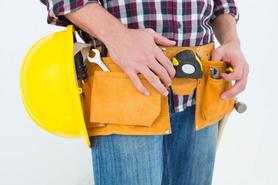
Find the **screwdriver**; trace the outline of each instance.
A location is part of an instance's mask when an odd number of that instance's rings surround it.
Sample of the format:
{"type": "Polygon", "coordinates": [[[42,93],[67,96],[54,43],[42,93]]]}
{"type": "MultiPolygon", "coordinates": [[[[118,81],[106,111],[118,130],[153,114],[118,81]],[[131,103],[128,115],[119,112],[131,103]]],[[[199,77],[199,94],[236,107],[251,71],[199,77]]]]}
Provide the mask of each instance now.
{"type": "MultiPolygon", "coordinates": [[[[239,113],[243,113],[246,112],[247,108],[247,105],[243,102],[237,100],[237,99],[236,97],[234,105],[234,109],[239,113]]],[[[215,79],[220,79],[220,75],[219,70],[215,69],[217,68],[211,67],[210,70],[211,77],[215,79]]],[[[233,72],[233,69],[231,65],[229,63],[226,68],[226,73],[230,73],[233,72]]]]}

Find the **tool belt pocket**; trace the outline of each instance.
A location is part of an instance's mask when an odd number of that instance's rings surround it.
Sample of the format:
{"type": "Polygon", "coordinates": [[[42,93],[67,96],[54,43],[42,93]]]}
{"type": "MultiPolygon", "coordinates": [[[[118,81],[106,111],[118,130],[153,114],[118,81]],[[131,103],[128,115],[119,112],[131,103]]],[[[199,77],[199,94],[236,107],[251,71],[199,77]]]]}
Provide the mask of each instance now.
{"type": "Polygon", "coordinates": [[[174,78],[172,82],[172,89],[174,94],[177,95],[188,95],[192,94],[195,89],[196,89],[197,85],[197,81],[196,79],[184,78],[174,78]]]}
{"type": "Polygon", "coordinates": [[[204,75],[200,80],[197,86],[196,99],[196,106],[195,119],[199,129],[206,127],[217,122],[221,119],[228,113],[232,111],[234,103],[234,100],[232,99],[225,100],[221,99],[221,94],[232,86],[232,82],[228,82],[221,78],[217,79],[213,78],[210,73],[210,68],[212,67],[216,69],[221,73],[225,72],[226,68],[226,63],[219,61],[209,61],[207,60],[202,62],[204,70],[204,75]]]}
{"type": "Polygon", "coordinates": [[[226,81],[222,79],[215,79],[208,75],[207,81],[205,89],[204,99],[202,103],[202,114],[204,119],[207,120],[212,120],[218,117],[219,116],[221,116],[230,111],[232,105],[233,105],[231,100],[224,100],[220,97],[223,92],[231,87],[231,83],[226,81]]]}
{"type": "Polygon", "coordinates": [[[140,93],[135,87],[132,82],[126,74],[122,72],[113,72],[95,71],[93,75],[90,79],[91,88],[90,119],[90,123],[116,124],[121,125],[147,126],[151,126],[159,115],[161,110],[161,95],[157,92],[154,89],[145,79],[143,76],[138,75],[144,86],[149,89],[151,95],[147,96],[140,93]]]}

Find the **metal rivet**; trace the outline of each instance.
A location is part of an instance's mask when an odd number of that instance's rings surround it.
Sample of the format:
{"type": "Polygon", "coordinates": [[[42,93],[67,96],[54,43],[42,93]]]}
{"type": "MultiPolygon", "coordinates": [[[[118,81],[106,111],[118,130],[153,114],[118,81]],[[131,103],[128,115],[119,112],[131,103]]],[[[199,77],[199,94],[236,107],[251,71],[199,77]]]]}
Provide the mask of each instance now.
{"type": "Polygon", "coordinates": [[[165,133],[168,134],[170,133],[170,130],[169,129],[165,129],[165,133]]]}
{"type": "Polygon", "coordinates": [[[207,60],[209,58],[209,54],[208,53],[206,54],[207,60]]]}
{"type": "Polygon", "coordinates": [[[78,90],[79,94],[82,94],[83,92],[82,88],[79,87],[78,90]]]}
{"type": "Polygon", "coordinates": [[[196,49],[198,53],[200,51],[200,47],[198,47],[196,49]]]}

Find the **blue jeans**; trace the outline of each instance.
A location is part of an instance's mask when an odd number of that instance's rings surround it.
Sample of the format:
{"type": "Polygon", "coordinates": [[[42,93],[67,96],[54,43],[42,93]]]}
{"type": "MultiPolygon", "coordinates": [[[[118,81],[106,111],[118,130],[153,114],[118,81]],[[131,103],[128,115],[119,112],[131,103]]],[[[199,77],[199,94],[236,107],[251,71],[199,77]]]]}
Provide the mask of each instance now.
{"type": "Polygon", "coordinates": [[[92,150],[92,157],[95,185],[211,185],[215,158],[217,139],[218,123],[196,132],[194,129],[194,116],[195,106],[190,107],[181,112],[174,112],[172,107],[173,103],[171,98],[172,94],[170,92],[169,97],[169,108],[172,131],[172,135],[138,136],[115,135],[103,136],[97,136],[93,137],[94,146],[92,150]]]}

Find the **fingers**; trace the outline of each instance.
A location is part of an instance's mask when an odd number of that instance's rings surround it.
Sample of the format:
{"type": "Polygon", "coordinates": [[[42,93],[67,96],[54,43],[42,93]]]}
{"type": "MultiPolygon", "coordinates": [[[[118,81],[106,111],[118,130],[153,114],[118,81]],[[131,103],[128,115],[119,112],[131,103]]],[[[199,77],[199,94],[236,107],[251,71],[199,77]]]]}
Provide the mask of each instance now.
{"type": "Polygon", "coordinates": [[[241,79],[236,81],[235,85],[233,87],[226,91],[222,93],[221,98],[224,99],[228,99],[234,97],[240,93],[241,92],[245,90],[247,82],[248,72],[249,74],[249,69],[248,64],[246,64],[243,69],[243,74],[241,79]]]}
{"type": "Polygon", "coordinates": [[[239,62],[239,59],[238,61],[234,60],[233,62],[226,62],[231,64],[233,69],[233,72],[229,73],[223,73],[222,72],[221,77],[227,81],[238,80],[240,80],[242,78],[244,70],[244,64],[243,62],[239,62]]]}
{"type": "Polygon", "coordinates": [[[171,78],[168,73],[167,70],[154,59],[153,61],[148,63],[149,68],[158,76],[159,76],[161,80],[162,80],[166,87],[169,87],[171,84],[171,80],[172,82],[171,78]]]}
{"type": "Polygon", "coordinates": [[[176,72],[174,67],[172,63],[169,58],[165,56],[165,55],[158,46],[157,48],[156,53],[156,58],[159,63],[166,69],[171,78],[173,78],[174,77],[176,72]]]}
{"type": "Polygon", "coordinates": [[[238,80],[240,80],[242,77],[243,73],[243,69],[244,63],[240,61],[243,59],[239,59],[235,57],[234,56],[232,60],[224,60],[228,57],[225,57],[225,53],[222,48],[218,48],[214,50],[212,54],[212,60],[215,61],[225,61],[227,63],[231,64],[232,68],[233,68],[233,72],[231,73],[223,73],[222,72],[221,77],[227,81],[238,80]]]}
{"type": "Polygon", "coordinates": [[[167,38],[163,36],[151,29],[150,32],[153,34],[154,38],[156,44],[164,46],[175,46],[176,44],[176,42],[167,38]]]}
{"type": "Polygon", "coordinates": [[[147,67],[141,69],[140,73],[142,73],[149,83],[162,95],[167,96],[168,94],[168,90],[166,88],[161,82],[157,76],[147,67]]]}
{"type": "Polygon", "coordinates": [[[150,93],[142,83],[137,74],[137,73],[134,72],[136,71],[128,71],[130,72],[126,72],[129,77],[132,81],[138,91],[147,96],[151,94],[150,93]]]}
{"type": "Polygon", "coordinates": [[[215,61],[221,61],[223,59],[224,55],[224,54],[220,48],[218,48],[214,49],[214,51],[212,53],[212,60],[215,61]]]}

